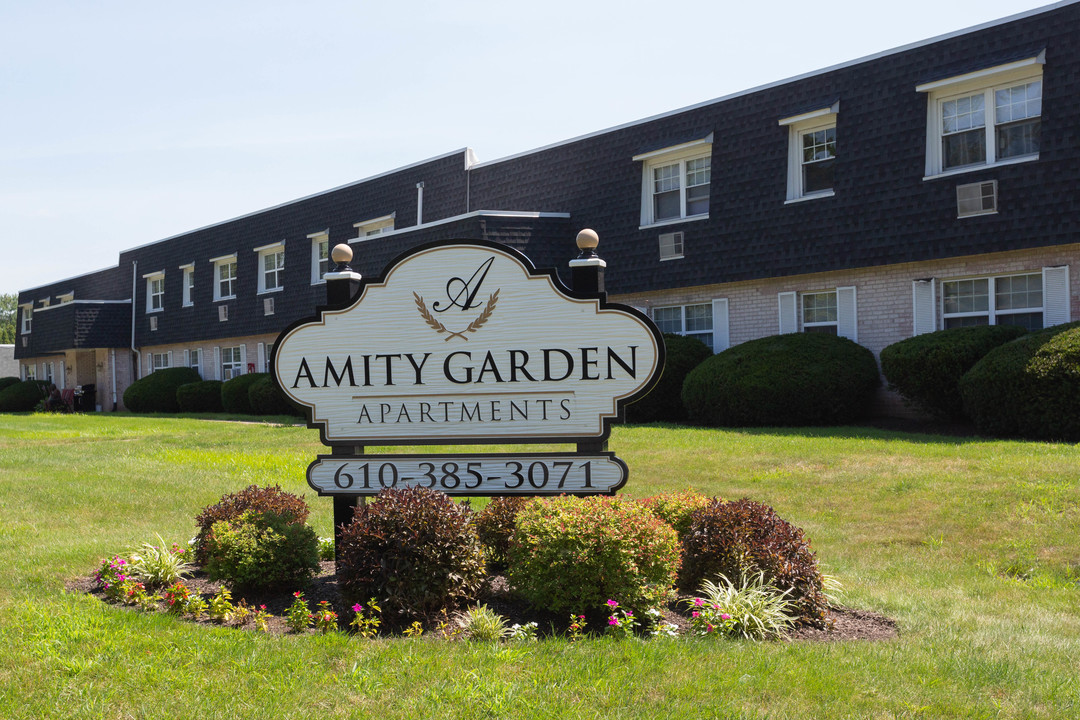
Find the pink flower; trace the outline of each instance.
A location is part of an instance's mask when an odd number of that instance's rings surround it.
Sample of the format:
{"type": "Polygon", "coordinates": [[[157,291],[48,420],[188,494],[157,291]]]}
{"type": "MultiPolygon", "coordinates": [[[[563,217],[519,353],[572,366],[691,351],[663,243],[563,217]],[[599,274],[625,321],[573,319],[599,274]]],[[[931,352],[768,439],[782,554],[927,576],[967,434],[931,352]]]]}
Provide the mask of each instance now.
{"type": "Polygon", "coordinates": [[[731,615],[726,613],[722,613],[720,616],[721,619],[727,621],[725,620],[729,620],[733,617],[731,615]]]}
{"type": "Polygon", "coordinates": [[[263,604],[259,606],[260,608],[260,610],[264,611],[266,610],[266,606],[267,605],[263,604]]]}
{"type": "Polygon", "coordinates": [[[625,612],[625,616],[629,618],[629,617],[633,617],[633,612],[628,610],[626,611],[625,612]]]}
{"type": "Polygon", "coordinates": [[[694,605],[698,607],[700,607],[704,605],[704,600],[701,598],[695,598],[694,601],[694,605]]]}
{"type": "Polygon", "coordinates": [[[609,608],[614,608],[618,606],[618,602],[612,599],[610,599],[606,601],[607,606],[611,607],[609,608]]]}
{"type": "Polygon", "coordinates": [[[700,617],[700,613],[698,611],[694,611],[691,613],[691,617],[696,619],[700,617]]]}
{"type": "Polygon", "coordinates": [[[610,616],[610,617],[608,622],[609,626],[616,626],[618,625],[618,621],[614,615],[610,616]]]}
{"type": "Polygon", "coordinates": [[[363,609],[362,605],[358,603],[352,607],[352,610],[356,613],[360,613],[363,609]]]}
{"type": "Polygon", "coordinates": [[[301,591],[297,591],[295,592],[294,593],[294,597],[299,598],[302,596],[302,592],[301,591]]]}
{"type": "Polygon", "coordinates": [[[714,626],[710,624],[707,623],[707,632],[710,633],[714,630],[714,626]]]}

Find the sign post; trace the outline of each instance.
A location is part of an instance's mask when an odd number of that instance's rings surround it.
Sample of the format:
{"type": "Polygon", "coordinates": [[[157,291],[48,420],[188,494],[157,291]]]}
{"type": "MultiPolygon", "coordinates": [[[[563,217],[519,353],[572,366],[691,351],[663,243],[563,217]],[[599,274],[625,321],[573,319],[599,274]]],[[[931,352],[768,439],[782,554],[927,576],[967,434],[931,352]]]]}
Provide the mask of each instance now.
{"type": "Polygon", "coordinates": [[[649,391],[663,370],[664,346],[660,332],[649,319],[633,308],[608,302],[604,290],[605,262],[596,255],[597,234],[587,229],[578,235],[579,257],[570,262],[574,288],[564,287],[553,269],[536,269],[526,257],[510,247],[486,241],[443,241],[421,246],[398,256],[378,278],[363,278],[348,267],[352,254],[347,244],[334,247],[335,270],[327,275],[327,303],[312,317],[293,323],[277,338],[271,358],[273,381],[286,396],[305,409],[309,426],[318,429],[331,454],[319,456],[308,469],[308,483],[320,494],[334,497],[336,527],[350,520],[357,499],[391,487],[422,486],[461,496],[589,494],[614,494],[627,481],[628,469],[606,446],[612,422],[620,416],[624,405],[649,391]],[[574,443],[578,452],[453,453],[364,455],[365,446],[574,443]]]}

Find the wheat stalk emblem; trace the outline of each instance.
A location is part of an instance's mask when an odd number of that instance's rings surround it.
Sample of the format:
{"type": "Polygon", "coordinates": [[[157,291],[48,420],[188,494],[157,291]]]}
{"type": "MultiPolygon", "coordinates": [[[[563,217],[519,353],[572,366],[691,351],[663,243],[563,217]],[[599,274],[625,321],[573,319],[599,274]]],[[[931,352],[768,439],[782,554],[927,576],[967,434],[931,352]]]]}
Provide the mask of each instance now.
{"type": "Polygon", "coordinates": [[[429,311],[422,297],[415,292],[413,293],[416,306],[427,325],[439,333],[445,333],[449,334],[443,341],[448,341],[454,337],[459,337],[467,341],[466,333],[475,332],[489,320],[496,306],[499,289],[490,295],[485,308],[480,315],[467,326],[463,331],[457,332],[449,330],[429,311]]]}

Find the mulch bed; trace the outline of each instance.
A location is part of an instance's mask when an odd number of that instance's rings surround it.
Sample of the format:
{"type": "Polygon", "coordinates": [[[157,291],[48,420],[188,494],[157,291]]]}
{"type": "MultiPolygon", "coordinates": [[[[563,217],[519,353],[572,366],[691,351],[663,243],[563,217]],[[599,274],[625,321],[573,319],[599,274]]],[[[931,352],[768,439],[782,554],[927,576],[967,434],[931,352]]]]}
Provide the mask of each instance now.
{"type": "MultiPolygon", "coordinates": [[[[829,629],[796,628],[783,637],[784,641],[830,642],[852,640],[889,640],[899,636],[896,621],[873,612],[842,607],[833,607],[828,612],[829,629]]],[[[490,574],[477,600],[508,619],[508,625],[538,622],[540,636],[565,633],[568,617],[535,610],[514,593],[503,576],[490,574]]],[[[342,619],[342,629],[353,614],[339,595],[334,562],[320,562],[320,572],[303,592],[310,608],[314,609],[320,601],[327,600],[342,619]]],[[[280,634],[288,632],[284,614],[294,600],[292,591],[233,593],[233,602],[245,601],[249,607],[256,609],[263,605],[272,616],[268,622],[268,632],[280,634]]],[[[183,581],[194,592],[200,593],[207,601],[221,589],[223,583],[212,581],[200,570],[183,581]]],[[[673,603],[663,610],[663,622],[674,624],[682,635],[690,629],[690,622],[679,603],[673,603]]],[[[73,579],[65,586],[69,592],[84,593],[105,600],[103,592],[97,588],[93,575],[73,579]]],[[[604,626],[604,615],[599,611],[588,617],[589,629],[598,630],[604,626]]],[[[455,636],[454,629],[461,627],[452,614],[445,620],[444,634],[455,636]]],[[[194,622],[211,625],[221,624],[204,617],[194,622]]],[[[437,628],[440,618],[432,618],[427,625],[437,628]]],[[[255,629],[250,619],[242,628],[255,629]]]]}

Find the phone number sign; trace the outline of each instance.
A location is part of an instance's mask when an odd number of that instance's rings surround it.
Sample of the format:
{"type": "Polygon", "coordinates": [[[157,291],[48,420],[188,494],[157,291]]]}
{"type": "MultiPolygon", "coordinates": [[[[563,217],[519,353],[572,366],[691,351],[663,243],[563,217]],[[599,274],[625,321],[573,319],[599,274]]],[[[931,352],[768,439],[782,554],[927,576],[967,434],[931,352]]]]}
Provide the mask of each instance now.
{"type": "Polygon", "coordinates": [[[583,454],[573,453],[511,453],[504,454],[404,455],[366,455],[351,457],[321,455],[308,468],[308,483],[322,495],[375,495],[385,488],[426,487],[457,496],[495,496],[549,494],[610,494],[620,488],[627,480],[627,466],[612,453],[583,454]]]}

